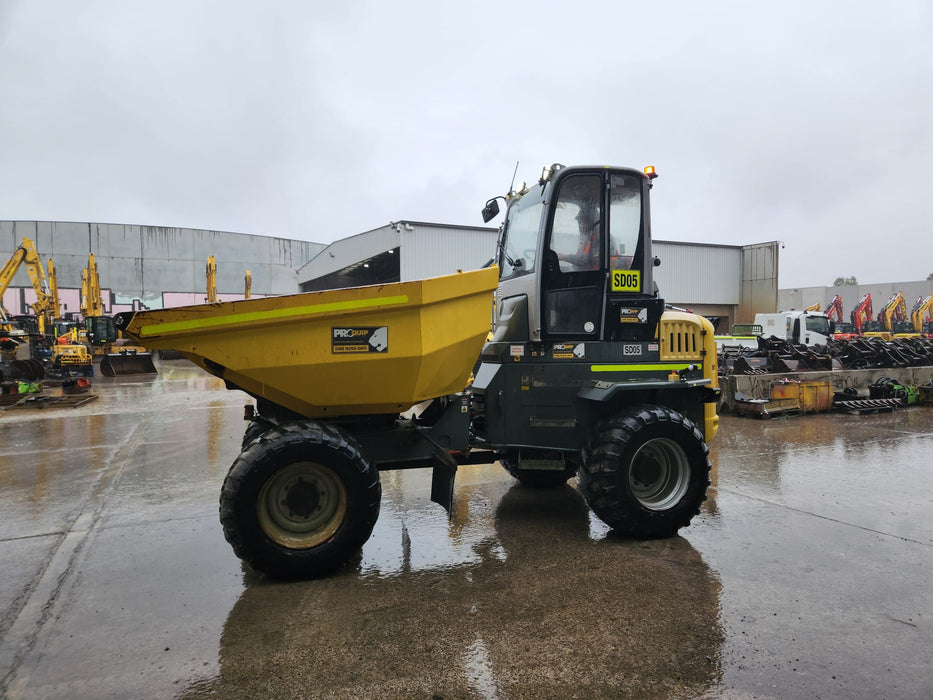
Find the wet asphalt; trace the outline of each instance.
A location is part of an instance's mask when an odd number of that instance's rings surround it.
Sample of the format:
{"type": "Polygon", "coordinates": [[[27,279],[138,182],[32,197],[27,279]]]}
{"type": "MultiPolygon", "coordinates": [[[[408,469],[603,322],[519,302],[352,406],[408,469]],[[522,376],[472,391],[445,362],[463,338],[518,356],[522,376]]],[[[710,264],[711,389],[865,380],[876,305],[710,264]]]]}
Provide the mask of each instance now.
{"type": "Polygon", "coordinates": [[[521,487],[497,465],[460,468],[453,519],[429,499],[431,474],[423,469],[382,473],[383,506],[373,536],[353,562],[327,579],[284,583],[265,579],[242,565],[224,540],[216,511],[221,482],[239,450],[246,398],[184,361],[163,361],[157,377],[94,378],[95,401],[81,407],[0,411],[0,696],[14,698],[398,697],[403,698],[659,697],[682,698],[930,698],[933,690],[933,408],[914,407],[872,415],[820,414],[763,420],[723,416],[720,434],[712,445],[713,483],[701,514],[673,540],[637,541],[616,536],[591,515],[573,485],[544,492],[521,487]]]}

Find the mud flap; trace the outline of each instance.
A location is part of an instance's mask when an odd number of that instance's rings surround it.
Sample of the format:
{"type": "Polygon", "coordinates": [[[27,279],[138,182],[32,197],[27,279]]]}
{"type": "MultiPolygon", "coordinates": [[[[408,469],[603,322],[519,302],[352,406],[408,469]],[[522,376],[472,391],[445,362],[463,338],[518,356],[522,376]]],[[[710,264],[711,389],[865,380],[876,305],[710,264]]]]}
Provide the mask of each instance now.
{"type": "Polygon", "coordinates": [[[102,375],[110,377],[117,376],[140,374],[157,374],[157,370],[153,362],[151,353],[111,353],[106,355],[101,359],[100,368],[102,375]]]}
{"type": "Polygon", "coordinates": [[[440,505],[447,511],[448,517],[452,515],[453,494],[455,478],[457,470],[457,463],[445,452],[438,449],[435,453],[436,460],[432,473],[431,500],[440,505]]]}

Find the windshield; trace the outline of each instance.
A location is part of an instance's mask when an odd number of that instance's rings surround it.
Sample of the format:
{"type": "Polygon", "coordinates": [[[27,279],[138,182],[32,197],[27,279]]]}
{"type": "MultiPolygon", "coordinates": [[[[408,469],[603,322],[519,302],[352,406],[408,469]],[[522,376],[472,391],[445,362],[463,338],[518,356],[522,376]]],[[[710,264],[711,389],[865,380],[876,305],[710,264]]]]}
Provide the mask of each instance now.
{"type": "Polygon", "coordinates": [[[807,316],[805,326],[807,331],[819,333],[825,335],[829,335],[830,333],[829,319],[824,316],[807,316]]]}
{"type": "Polygon", "coordinates": [[[507,279],[531,273],[535,268],[536,249],[541,220],[544,210],[544,204],[541,198],[541,188],[536,188],[523,196],[511,205],[509,209],[501,247],[499,264],[500,270],[500,279],[507,279]]]}

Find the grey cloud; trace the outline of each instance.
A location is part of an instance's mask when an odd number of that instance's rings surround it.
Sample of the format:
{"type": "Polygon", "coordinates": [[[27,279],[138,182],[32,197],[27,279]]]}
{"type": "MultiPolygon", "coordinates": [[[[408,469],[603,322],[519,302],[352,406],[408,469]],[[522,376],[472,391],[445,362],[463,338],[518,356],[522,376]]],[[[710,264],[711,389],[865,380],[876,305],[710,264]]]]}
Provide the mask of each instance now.
{"type": "Polygon", "coordinates": [[[922,254],[933,213],[927,192],[933,175],[933,63],[931,14],[924,1],[830,4],[790,1],[774,7],[742,2],[640,4],[596,1],[505,4],[384,3],[372,0],[324,5],[297,2],[125,3],[0,3],[0,153],[0,218],[74,219],[189,226],[268,234],[326,242],[403,218],[476,225],[485,198],[504,192],[519,160],[518,180],[533,180],[550,161],[657,166],[661,175],[655,190],[655,234],[664,239],[736,244],[784,240],[781,286],[822,284],[852,273],[865,282],[927,277],[933,262],[922,254]],[[904,252],[896,256],[875,255],[880,237],[904,252]]]}

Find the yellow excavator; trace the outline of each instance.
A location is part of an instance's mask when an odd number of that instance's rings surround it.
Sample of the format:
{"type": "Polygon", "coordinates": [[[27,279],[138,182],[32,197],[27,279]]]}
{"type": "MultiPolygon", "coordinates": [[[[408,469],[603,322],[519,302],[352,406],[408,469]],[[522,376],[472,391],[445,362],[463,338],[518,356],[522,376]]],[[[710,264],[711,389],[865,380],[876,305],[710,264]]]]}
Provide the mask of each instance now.
{"type": "Polygon", "coordinates": [[[60,372],[63,376],[75,373],[89,375],[93,373],[93,356],[87,343],[86,339],[82,340],[75,326],[61,321],[61,305],[58,291],[57,276],[53,260],[50,256],[48,263],[48,273],[49,289],[52,301],[53,334],[55,341],[51,346],[53,370],[60,372]],[[61,326],[68,326],[66,330],[61,326]]]}
{"type": "Polygon", "coordinates": [[[919,327],[921,333],[928,338],[933,338],[933,295],[928,295],[920,305],[913,310],[912,317],[915,327],[919,327]]]}
{"type": "Polygon", "coordinates": [[[138,374],[156,374],[157,370],[153,362],[151,352],[138,343],[124,339],[116,328],[112,317],[104,314],[104,309],[97,266],[93,252],[89,256],[88,266],[82,270],[81,311],[84,318],[86,337],[95,358],[100,358],[100,372],[105,376],[118,376],[138,374]]]}
{"type": "Polygon", "coordinates": [[[891,340],[893,336],[895,323],[905,321],[907,318],[906,301],[902,292],[896,292],[889,300],[878,314],[876,320],[871,324],[871,328],[863,333],[867,337],[879,337],[885,340],[891,340]]]}
{"type": "MultiPolygon", "coordinates": [[[[40,334],[44,335],[51,332],[53,327],[53,314],[57,308],[54,303],[44,271],[33,241],[27,238],[23,238],[20,244],[0,272],[0,300],[9,287],[16,273],[21,265],[25,265],[37,298],[31,306],[37,320],[40,334]]],[[[8,315],[0,303],[0,312],[3,324],[9,324],[8,315]]]]}
{"type": "Polygon", "coordinates": [[[59,315],[59,300],[53,260],[49,258],[49,276],[47,280],[35,243],[30,239],[24,237],[0,272],[0,299],[10,286],[19,268],[25,264],[37,300],[31,305],[34,316],[23,317],[13,320],[0,303],[0,334],[3,338],[2,349],[3,359],[12,364],[20,375],[27,375],[30,380],[40,379],[46,374],[41,361],[47,350],[50,354],[53,368],[84,370],[91,365],[91,359],[85,347],[78,343],[54,340],[56,335],[54,321],[59,315]]]}
{"type": "Polygon", "coordinates": [[[929,319],[933,310],[933,294],[926,297],[918,297],[909,315],[909,320],[897,321],[893,327],[893,338],[914,338],[926,336],[930,337],[933,332],[933,324],[930,320],[924,321],[925,316],[929,319]]]}

